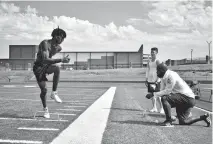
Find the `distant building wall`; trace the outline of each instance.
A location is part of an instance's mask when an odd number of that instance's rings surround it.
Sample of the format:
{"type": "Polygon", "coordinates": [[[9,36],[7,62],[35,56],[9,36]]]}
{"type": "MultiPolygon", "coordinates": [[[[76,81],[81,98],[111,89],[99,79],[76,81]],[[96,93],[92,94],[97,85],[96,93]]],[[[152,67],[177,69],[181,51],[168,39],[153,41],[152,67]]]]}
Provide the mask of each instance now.
{"type": "MultiPolygon", "coordinates": [[[[167,65],[170,66],[181,65],[196,64],[207,64],[208,62],[209,61],[204,58],[206,57],[202,57],[198,58],[193,58],[191,62],[191,59],[187,59],[175,60],[168,59],[166,62],[167,65]]],[[[212,63],[212,62],[213,61],[209,62],[212,63]]]]}
{"type": "Polygon", "coordinates": [[[9,59],[35,59],[35,57],[38,47],[37,45],[10,45],[9,48],[9,59]]]}
{"type": "MultiPolygon", "coordinates": [[[[70,63],[66,64],[62,64],[61,68],[64,69],[72,67],[72,68],[77,69],[99,69],[130,68],[139,68],[145,66],[148,60],[149,55],[145,54],[143,54],[143,46],[142,44],[138,51],[120,52],[67,52],[62,52],[56,55],[54,58],[60,58],[68,54],[69,54],[70,58],[71,58],[70,63]]],[[[21,69],[26,70],[24,69],[28,69],[29,65],[33,66],[38,49],[38,45],[10,45],[9,48],[9,59],[2,59],[2,65],[6,63],[9,63],[10,67],[15,70],[21,69]]]]}
{"type": "Polygon", "coordinates": [[[141,67],[141,54],[139,53],[129,53],[129,63],[131,63],[131,67],[133,68],[137,68],[141,67]]]}
{"type": "Polygon", "coordinates": [[[128,58],[128,53],[126,52],[122,53],[116,53],[116,63],[115,63],[117,68],[128,68],[129,63],[128,58]]]}

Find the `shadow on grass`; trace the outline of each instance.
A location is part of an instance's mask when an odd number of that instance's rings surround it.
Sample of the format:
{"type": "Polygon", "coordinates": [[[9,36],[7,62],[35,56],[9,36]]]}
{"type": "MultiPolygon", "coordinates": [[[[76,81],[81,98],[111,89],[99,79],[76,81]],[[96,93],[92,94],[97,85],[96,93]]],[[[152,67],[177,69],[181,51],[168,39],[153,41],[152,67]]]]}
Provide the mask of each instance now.
{"type": "Polygon", "coordinates": [[[27,119],[31,119],[34,117],[32,115],[28,116],[21,116],[17,114],[7,113],[2,113],[1,115],[0,113],[0,117],[5,118],[18,118],[27,119]]]}
{"type": "Polygon", "coordinates": [[[165,115],[164,114],[154,113],[148,113],[147,115],[151,117],[160,118],[165,118],[165,115]]]}
{"type": "Polygon", "coordinates": [[[152,126],[156,126],[160,124],[155,122],[149,121],[137,121],[131,120],[127,120],[125,121],[112,121],[110,122],[121,124],[128,124],[141,125],[152,126]]]}
{"type": "MultiPolygon", "coordinates": [[[[162,127],[162,122],[164,121],[160,122],[157,123],[153,121],[137,121],[131,120],[127,120],[125,121],[111,121],[112,123],[125,124],[130,124],[139,125],[154,126],[158,126],[163,128],[167,128],[163,126],[162,127]]],[[[176,122],[172,124],[176,127],[182,128],[191,127],[206,127],[206,125],[204,124],[199,124],[185,125],[180,125],[180,124],[176,122]]]]}
{"type": "Polygon", "coordinates": [[[104,108],[104,109],[117,110],[130,111],[140,111],[142,110],[134,109],[130,109],[118,108],[104,108]]]}
{"type": "MultiPolygon", "coordinates": [[[[157,113],[153,113],[149,112],[151,113],[147,112],[145,114],[148,116],[158,118],[165,118],[165,115],[163,114],[157,113]]],[[[144,115],[144,113],[140,113],[141,114],[136,114],[139,115],[144,115]]]]}

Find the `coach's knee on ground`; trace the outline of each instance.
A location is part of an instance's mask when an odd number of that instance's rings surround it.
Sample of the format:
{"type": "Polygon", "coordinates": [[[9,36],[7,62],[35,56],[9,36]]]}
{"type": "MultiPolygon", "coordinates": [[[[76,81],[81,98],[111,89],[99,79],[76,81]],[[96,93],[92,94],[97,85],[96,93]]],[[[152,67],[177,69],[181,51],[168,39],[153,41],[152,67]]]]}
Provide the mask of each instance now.
{"type": "Polygon", "coordinates": [[[179,120],[179,124],[182,125],[188,125],[189,123],[189,119],[184,119],[178,118],[179,120]]]}

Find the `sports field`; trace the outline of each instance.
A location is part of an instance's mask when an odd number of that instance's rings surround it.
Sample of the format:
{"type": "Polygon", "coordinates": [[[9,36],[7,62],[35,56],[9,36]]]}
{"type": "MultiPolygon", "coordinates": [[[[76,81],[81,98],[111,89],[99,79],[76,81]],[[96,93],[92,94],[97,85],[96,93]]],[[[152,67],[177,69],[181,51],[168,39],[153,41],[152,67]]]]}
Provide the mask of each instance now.
{"type": "Polygon", "coordinates": [[[58,104],[51,100],[49,96],[47,97],[48,101],[49,112],[52,114],[50,119],[43,119],[42,107],[39,95],[39,90],[37,86],[34,88],[35,84],[21,85],[1,85],[0,90],[1,97],[0,100],[0,128],[1,126],[0,135],[0,143],[7,143],[7,141],[3,141],[8,139],[8,143],[17,142],[23,143],[23,141],[35,143],[48,143],[54,138],[65,128],[77,118],[81,114],[102,95],[103,95],[109,87],[87,87],[83,85],[79,85],[78,87],[72,87],[76,85],[71,85],[67,83],[65,87],[61,86],[59,92],[60,96],[63,100],[63,104],[58,104]]]}
{"type": "MultiPolygon", "coordinates": [[[[124,70],[123,76],[119,71],[116,75],[114,71],[106,71],[105,72],[99,71],[80,71],[78,75],[70,75],[75,72],[67,71],[61,72],[61,76],[62,80],[59,84],[58,91],[63,103],[59,104],[50,99],[51,85],[52,87],[51,79],[52,75],[49,75],[47,102],[51,116],[50,120],[42,118],[42,106],[39,95],[40,91],[33,77],[27,82],[17,80],[13,82],[1,81],[0,86],[0,143],[7,144],[11,143],[52,144],[151,144],[172,144],[176,143],[183,144],[212,144],[212,128],[205,127],[205,122],[201,122],[188,126],[179,126],[176,120],[174,128],[165,128],[158,125],[165,120],[165,116],[158,113],[151,113],[147,111],[151,108],[151,101],[145,98],[147,91],[146,87],[142,81],[144,72],[140,70],[136,70],[138,74],[134,74],[129,70],[124,70]],[[92,73],[89,78],[88,73],[92,73]],[[74,78],[78,78],[74,83],[74,78]]],[[[191,113],[195,117],[205,113],[210,113],[212,119],[212,102],[209,90],[202,90],[202,99],[196,102],[196,106],[191,113]]],[[[201,88],[211,88],[212,84],[201,84],[201,88]]],[[[177,115],[173,109],[173,115],[177,115]]],[[[17,76],[17,74],[12,76],[17,76]]]]}

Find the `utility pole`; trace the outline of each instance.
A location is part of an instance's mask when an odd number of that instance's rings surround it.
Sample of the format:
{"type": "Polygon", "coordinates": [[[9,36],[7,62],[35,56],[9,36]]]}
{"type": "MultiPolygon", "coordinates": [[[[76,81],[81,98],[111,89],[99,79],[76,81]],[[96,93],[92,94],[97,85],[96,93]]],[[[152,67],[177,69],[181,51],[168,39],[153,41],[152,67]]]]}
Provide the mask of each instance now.
{"type": "Polygon", "coordinates": [[[208,64],[210,64],[210,49],[212,41],[208,42],[209,41],[206,41],[208,45],[209,51],[209,55],[208,64]]]}
{"type": "Polygon", "coordinates": [[[192,63],[192,55],[193,49],[191,49],[191,65],[192,63]]]}

